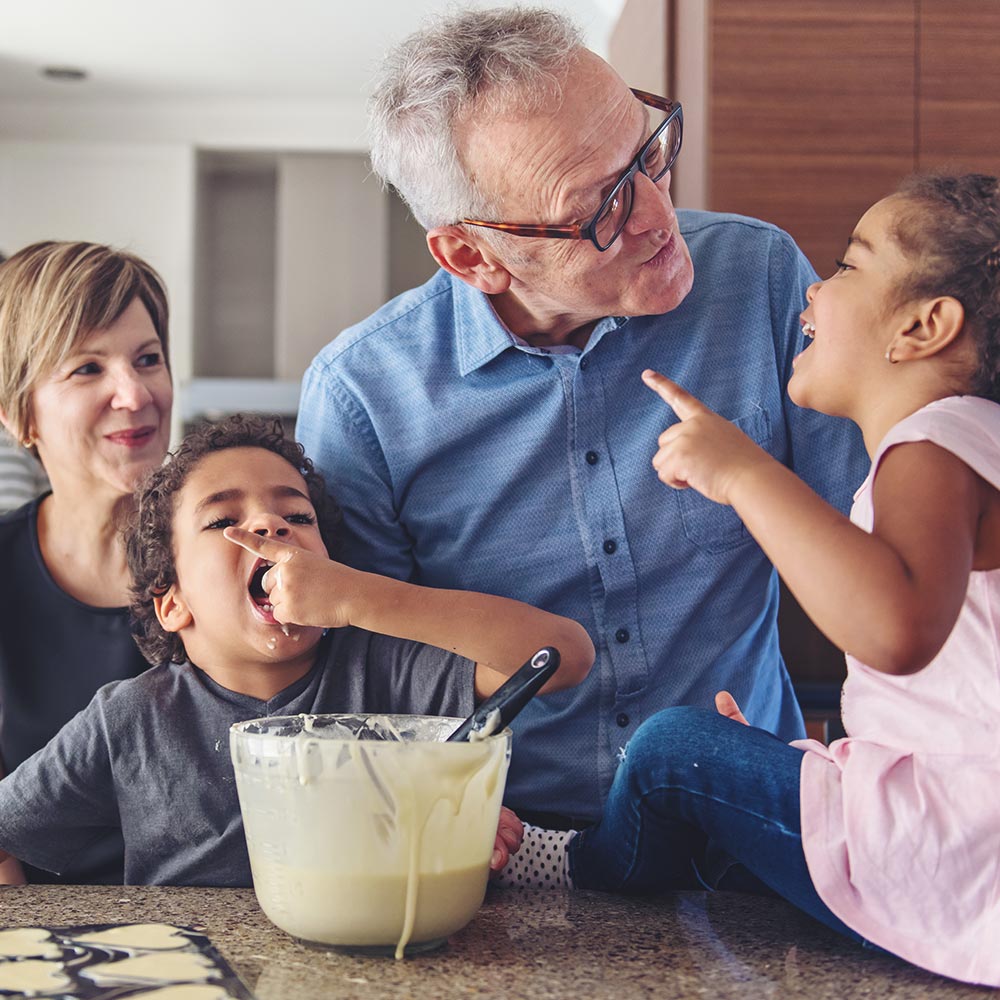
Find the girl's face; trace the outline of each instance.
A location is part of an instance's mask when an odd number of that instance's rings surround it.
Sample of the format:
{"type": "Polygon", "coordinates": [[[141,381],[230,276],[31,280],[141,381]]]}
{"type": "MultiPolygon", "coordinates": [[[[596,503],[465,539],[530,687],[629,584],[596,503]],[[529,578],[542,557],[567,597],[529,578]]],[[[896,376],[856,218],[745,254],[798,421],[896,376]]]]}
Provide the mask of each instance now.
{"type": "Polygon", "coordinates": [[[32,394],[29,429],[54,489],[81,496],[107,495],[113,499],[131,492],[144,475],[163,461],[169,442],[172,387],[161,344],[145,305],[136,297],[114,324],[90,334],[55,371],[38,381],[32,394]]]}
{"type": "Polygon", "coordinates": [[[207,454],[199,460],[176,495],[173,524],[176,582],[167,592],[177,618],[164,625],[171,631],[180,631],[190,659],[207,671],[244,670],[251,664],[293,663],[300,658],[310,662],[323,629],[281,626],[262,606],[264,599],[256,583],[262,571],[262,560],[224,537],[223,529],[232,525],[323,555],[327,555],[307,486],[300,472],[281,456],[260,447],[238,447],[207,454]]]}
{"type": "Polygon", "coordinates": [[[800,316],[805,333],[813,340],[793,361],[794,371],[788,387],[789,396],[796,404],[832,415],[857,419],[861,405],[879,392],[887,365],[886,351],[902,321],[906,303],[900,302],[898,292],[913,265],[893,237],[895,219],[904,203],[900,196],[890,196],[867,210],[850,237],[843,260],[837,262],[837,270],[830,278],[814,284],[807,291],[808,306],[800,316]]]}

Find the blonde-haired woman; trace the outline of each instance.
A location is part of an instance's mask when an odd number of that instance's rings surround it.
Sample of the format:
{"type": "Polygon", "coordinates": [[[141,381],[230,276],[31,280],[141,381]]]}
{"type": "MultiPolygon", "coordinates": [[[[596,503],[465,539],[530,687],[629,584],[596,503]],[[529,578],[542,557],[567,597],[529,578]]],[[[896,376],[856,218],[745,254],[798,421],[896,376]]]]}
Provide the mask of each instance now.
{"type": "MultiPolygon", "coordinates": [[[[0,420],[14,439],[41,460],[52,490],[0,519],[0,751],[7,772],[46,743],[108,681],[136,675],[147,666],[131,637],[127,608],[129,580],[120,530],[138,480],[161,463],[168,448],[172,389],[167,359],[168,305],[162,280],[148,264],[131,254],[93,243],[42,242],[26,247],[0,266],[0,420]]],[[[120,848],[95,829],[93,843],[81,843],[79,863],[64,881],[121,881],[120,848]]]]}

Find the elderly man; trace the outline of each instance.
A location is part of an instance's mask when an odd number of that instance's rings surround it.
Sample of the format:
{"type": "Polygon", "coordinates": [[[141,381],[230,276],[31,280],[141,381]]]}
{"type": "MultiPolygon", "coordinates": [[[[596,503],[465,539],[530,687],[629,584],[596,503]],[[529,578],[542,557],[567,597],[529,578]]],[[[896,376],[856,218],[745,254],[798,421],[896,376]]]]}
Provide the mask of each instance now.
{"type": "Polygon", "coordinates": [[[512,8],[452,14],[408,39],[389,55],[370,108],[372,159],[376,172],[399,191],[427,232],[427,246],[441,268],[428,283],[395,299],[328,345],[312,363],[303,384],[297,434],[345,509],[346,562],[427,585],[476,589],[519,598],[584,622],[600,652],[590,676],[579,688],[534,700],[517,720],[507,803],[548,826],[595,819],[629,737],[641,721],[665,705],[709,705],[720,688],[733,692],[751,722],[789,739],[802,735],[802,719],[778,650],[776,573],[733,512],[693,492],[664,489],[650,464],[659,433],[677,417],[639,381],[643,368],[660,369],[731,420],[843,509],[864,473],[860,441],[845,423],[799,410],[784,395],[793,357],[804,346],[798,314],[814,272],[786,234],[749,218],[673,210],[669,171],[681,146],[682,109],[672,101],[630,89],[606,62],[585,48],[573,24],[550,11],[512,8]]]}

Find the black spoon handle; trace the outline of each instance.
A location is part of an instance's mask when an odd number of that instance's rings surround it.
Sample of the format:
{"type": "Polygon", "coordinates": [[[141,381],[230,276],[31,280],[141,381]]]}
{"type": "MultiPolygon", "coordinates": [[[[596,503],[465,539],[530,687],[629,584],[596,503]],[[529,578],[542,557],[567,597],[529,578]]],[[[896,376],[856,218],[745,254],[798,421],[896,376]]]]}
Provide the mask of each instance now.
{"type": "Polygon", "coordinates": [[[557,669],[560,662],[560,652],[554,647],[542,647],[527,661],[492,695],[480,704],[474,713],[468,718],[448,737],[447,741],[467,741],[472,733],[483,728],[493,712],[499,710],[499,723],[494,731],[499,732],[514,718],[557,669]]]}

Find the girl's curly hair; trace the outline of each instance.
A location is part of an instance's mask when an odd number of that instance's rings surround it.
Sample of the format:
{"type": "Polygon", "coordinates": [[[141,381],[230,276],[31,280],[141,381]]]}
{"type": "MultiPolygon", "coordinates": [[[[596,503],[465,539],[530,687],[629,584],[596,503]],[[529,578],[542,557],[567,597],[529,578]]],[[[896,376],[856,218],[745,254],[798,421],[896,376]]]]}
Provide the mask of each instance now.
{"type": "Polygon", "coordinates": [[[912,175],[896,191],[910,206],[899,215],[894,235],[904,251],[919,262],[905,288],[900,290],[901,297],[913,299],[952,295],[964,306],[966,325],[977,347],[977,368],[967,392],[1000,402],[1000,183],[996,177],[980,174],[953,176],[932,173],[912,175]]]}
{"type": "Polygon", "coordinates": [[[286,437],[280,419],[237,414],[216,423],[206,423],[193,429],[162,466],[152,471],[136,491],[136,504],[125,530],[126,553],[132,582],[130,592],[133,635],[141,652],[150,663],[184,662],[186,654],[179,635],[165,631],[156,616],[152,599],[165,593],[176,580],[173,540],[173,520],[176,497],[201,459],[208,454],[234,448],[252,447],[268,450],[287,460],[304,477],[324,543],[332,556],[336,547],[336,528],[340,520],[340,509],[327,492],[324,481],[298,443],[286,437]]]}

